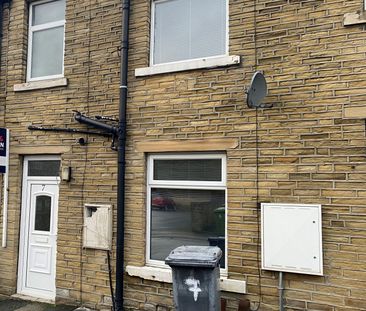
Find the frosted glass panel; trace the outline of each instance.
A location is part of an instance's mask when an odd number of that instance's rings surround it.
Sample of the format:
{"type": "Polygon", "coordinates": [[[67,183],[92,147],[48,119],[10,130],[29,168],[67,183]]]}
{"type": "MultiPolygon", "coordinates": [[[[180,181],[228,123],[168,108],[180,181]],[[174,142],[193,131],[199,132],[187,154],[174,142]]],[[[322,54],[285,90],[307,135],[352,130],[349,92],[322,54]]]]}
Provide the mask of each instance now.
{"type": "Polygon", "coordinates": [[[60,161],[58,160],[34,160],[28,162],[28,176],[59,176],[60,166],[60,161]]]}
{"type": "Polygon", "coordinates": [[[63,20],[65,16],[65,0],[57,0],[59,1],[54,1],[36,5],[35,4],[32,8],[32,26],[38,25],[50,22],[59,21],[63,20]]]}
{"type": "Polygon", "coordinates": [[[54,28],[38,31],[33,33],[32,54],[32,60],[31,77],[34,78],[44,76],[48,76],[53,75],[62,74],[63,60],[63,44],[64,28],[63,26],[54,28]]]}
{"type": "Polygon", "coordinates": [[[226,0],[169,0],[155,3],[154,44],[153,60],[154,64],[164,63],[226,54],[226,0]]]}
{"type": "Polygon", "coordinates": [[[51,211],[51,197],[42,195],[36,197],[36,208],[35,215],[34,230],[43,231],[50,231],[51,211]]]}

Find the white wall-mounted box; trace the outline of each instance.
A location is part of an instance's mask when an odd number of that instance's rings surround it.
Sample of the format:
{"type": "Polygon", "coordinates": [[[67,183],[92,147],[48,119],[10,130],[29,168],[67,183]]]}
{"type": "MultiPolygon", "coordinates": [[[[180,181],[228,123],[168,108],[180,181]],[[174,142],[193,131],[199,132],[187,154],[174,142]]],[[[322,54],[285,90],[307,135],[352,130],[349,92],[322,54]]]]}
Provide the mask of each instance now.
{"type": "Polygon", "coordinates": [[[283,204],[261,203],[261,210],[262,265],[262,269],[268,270],[316,275],[323,275],[322,236],[321,209],[321,205],[313,204],[283,204]]]}
{"type": "Polygon", "coordinates": [[[83,247],[88,248],[100,249],[107,250],[111,250],[112,238],[112,209],[111,205],[107,205],[85,204],[84,209],[84,219],[83,242],[83,247]]]}

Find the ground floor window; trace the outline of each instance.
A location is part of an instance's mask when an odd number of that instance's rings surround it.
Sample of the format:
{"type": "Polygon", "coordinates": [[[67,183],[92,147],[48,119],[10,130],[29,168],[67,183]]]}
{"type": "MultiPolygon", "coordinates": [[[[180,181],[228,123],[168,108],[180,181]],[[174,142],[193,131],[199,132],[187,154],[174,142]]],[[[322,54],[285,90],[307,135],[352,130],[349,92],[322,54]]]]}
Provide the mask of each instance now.
{"type": "Polygon", "coordinates": [[[226,233],[226,158],[224,154],[175,154],[163,155],[155,154],[148,157],[148,215],[147,234],[148,242],[147,252],[148,264],[162,264],[165,259],[174,248],[184,245],[220,246],[224,254],[220,262],[221,268],[225,268],[226,241],[225,237],[226,233]]]}

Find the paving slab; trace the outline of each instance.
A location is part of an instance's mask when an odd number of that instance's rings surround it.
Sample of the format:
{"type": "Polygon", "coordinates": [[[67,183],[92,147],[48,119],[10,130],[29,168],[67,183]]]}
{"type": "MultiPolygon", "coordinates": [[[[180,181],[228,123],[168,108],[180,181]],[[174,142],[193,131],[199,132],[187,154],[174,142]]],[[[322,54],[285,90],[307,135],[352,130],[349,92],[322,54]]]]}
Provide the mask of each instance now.
{"type": "Polygon", "coordinates": [[[3,311],[71,311],[75,310],[76,306],[58,305],[53,305],[44,303],[27,301],[15,299],[7,299],[3,300],[0,300],[0,310],[3,311]]]}

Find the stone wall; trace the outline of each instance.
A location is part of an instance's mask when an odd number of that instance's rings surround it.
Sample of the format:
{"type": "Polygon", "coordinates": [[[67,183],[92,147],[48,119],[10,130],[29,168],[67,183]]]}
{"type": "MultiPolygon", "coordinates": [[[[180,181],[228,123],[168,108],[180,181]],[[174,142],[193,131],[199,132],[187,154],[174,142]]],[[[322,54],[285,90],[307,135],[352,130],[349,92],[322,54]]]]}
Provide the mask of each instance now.
{"type": "MultiPolygon", "coordinates": [[[[145,213],[143,200],[145,189],[144,163],[146,154],[133,151],[135,142],[152,141],[172,141],[189,139],[238,138],[238,148],[227,150],[228,166],[228,209],[229,277],[247,281],[249,300],[257,302],[261,293],[261,310],[278,310],[277,274],[263,271],[258,279],[258,245],[256,173],[258,168],[259,202],[306,203],[322,204],[323,218],[324,277],[289,274],[285,276],[287,310],[361,310],[366,304],[364,297],[366,285],[363,273],[365,262],[365,232],[363,186],[363,175],[365,156],[365,130],[362,114],[355,118],[345,118],[345,108],[361,105],[364,98],[365,40],[364,26],[343,27],[343,14],[358,11],[362,4],[356,1],[230,1],[230,55],[241,55],[241,64],[223,68],[172,73],[145,77],[130,78],[129,131],[131,150],[128,155],[130,162],[128,179],[134,181],[128,195],[136,199],[127,207],[131,212],[142,206],[137,213],[128,217],[128,243],[139,243],[132,254],[127,254],[129,264],[140,265],[144,263],[144,245],[140,245],[144,238],[145,213]],[[272,109],[255,111],[246,107],[244,93],[255,70],[263,70],[268,82],[269,92],[266,103],[274,105],[272,109]],[[259,136],[259,165],[256,169],[256,129],[259,136]]],[[[131,69],[148,66],[149,34],[149,7],[144,0],[133,5],[131,40],[131,69]]],[[[145,304],[157,304],[156,299],[166,306],[171,302],[165,301],[167,294],[149,288],[148,293],[136,292],[136,280],[128,284],[127,305],[142,310],[145,304]]],[[[229,308],[236,311],[239,295],[227,294],[230,299],[229,308]]]]}
{"type": "MultiPolygon", "coordinates": [[[[146,224],[146,153],[136,147],[144,142],[171,143],[178,141],[228,138],[237,140],[238,146],[227,149],[228,227],[228,273],[230,278],[247,281],[247,296],[223,292],[228,301],[228,310],[237,310],[238,299],[249,298],[253,303],[261,301],[260,310],[278,310],[277,273],[259,271],[258,202],[323,204],[324,277],[285,274],[285,294],[287,310],[364,311],[366,290],[365,177],[365,129],[363,108],[366,65],[365,58],[366,35],[363,25],[343,26],[343,14],[355,12],[361,8],[361,0],[256,1],[229,1],[230,55],[241,55],[241,64],[220,68],[204,69],[135,78],[134,69],[148,66],[150,31],[150,2],[143,0],[132,1],[130,28],[128,121],[126,171],[126,264],[140,266],[145,264],[146,224]],[[246,107],[245,91],[255,70],[262,70],[267,78],[269,93],[265,101],[274,108],[256,111],[246,107]],[[357,107],[356,117],[348,118],[347,109],[357,107]],[[258,136],[259,167],[256,166],[256,132],[258,136]]],[[[4,35],[1,68],[0,86],[2,91],[0,117],[12,132],[9,204],[9,230],[8,247],[0,250],[0,293],[6,296],[16,292],[16,283],[23,155],[39,153],[61,154],[62,165],[72,166],[73,176],[70,183],[61,182],[58,223],[57,288],[57,302],[81,303],[99,309],[110,307],[107,256],[105,251],[82,249],[82,206],[87,203],[116,204],[116,153],[110,149],[110,139],[88,134],[86,147],[75,142],[81,135],[28,131],[28,124],[86,129],[72,120],[74,109],[90,115],[118,116],[120,22],[121,2],[113,0],[67,1],[65,44],[65,76],[68,80],[67,86],[19,92],[14,92],[14,85],[26,82],[27,8],[25,1],[13,0],[9,19],[5,10],[4,35]]],[[[172,308],[171,285],[125,276],[125,305],[127,310],[168,310],[172,308]]],[[[112,267],[116,254],[112,251],[112,267]]]]}

